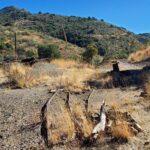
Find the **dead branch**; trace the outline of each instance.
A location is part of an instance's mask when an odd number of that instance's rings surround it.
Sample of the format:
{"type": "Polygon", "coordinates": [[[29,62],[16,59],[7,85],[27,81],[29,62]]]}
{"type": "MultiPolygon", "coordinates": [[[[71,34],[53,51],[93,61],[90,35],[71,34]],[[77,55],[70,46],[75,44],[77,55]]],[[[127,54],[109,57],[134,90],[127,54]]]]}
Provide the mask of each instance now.
{"type": "Polygon", "coordinates": [[[106,122],[105,106],[105,102],[104,100],[102,106],[101,104],[100,113],[100,122],[97,124],[93,130],[92,134],[94,139],[98,139],[97,138],[100,132],[105,130],[106,122]]]}

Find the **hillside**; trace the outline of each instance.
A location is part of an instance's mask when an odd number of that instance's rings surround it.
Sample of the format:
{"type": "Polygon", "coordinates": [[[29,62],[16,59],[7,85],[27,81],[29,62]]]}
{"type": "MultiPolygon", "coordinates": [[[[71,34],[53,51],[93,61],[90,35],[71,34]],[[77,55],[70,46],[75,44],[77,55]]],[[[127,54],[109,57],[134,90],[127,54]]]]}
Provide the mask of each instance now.
{"type": "Polygon", "coordinates": [[[150,43],[150,33],[141,33],[143,34],[139,34],[138,37],[138,38],[141,42],[149,45],[150,43]]]}
{"type": "Polygon", "coordinates": [[[66,47],[66,43],[62,40],[46,35],[39,33],[35,31],[31,31],[23,29],[8,27],[10,26],[5,27],[0,25],[0,61],[5,60],[9,60],[13,59],[14,53],[14,39],[15,37],[14,30],[17,34],[17,52],[20,59],[22,59],[26,57],[37,56],[37,52],[38,46],[42,44],[43,45],[53,44],[58,45],[61,53],[62,57],[67,58],[79,58],[81,53],[84,49],[81,48],[75,45],[68,43],[67,49],[66,47]]]}
{"type": "Polygon", "coordinates": [[[103,19],[99,20],[90,17],[86,18],[71,16],[70,17],[52,14],[39,12],[38,14],[32,14],[25,10],[10,6],[11,7],[7,7],[0,10],[0,24],[4,26],[14,26],[18,29],[26,29],[34,31],[44,33],[42,34],[47,35],[64,40],[64,31],[65,31],[68,41],[81,47],[85,47],[90,43],[95,42],[99,50],[99,53],[107,58],[127,58],[129,54],[138,49],[144,46],[144,44],[139,40],[138,36],[131,32],[130,32],[123,28],[115,26],[111,24],[105,22],[103,19]]]}

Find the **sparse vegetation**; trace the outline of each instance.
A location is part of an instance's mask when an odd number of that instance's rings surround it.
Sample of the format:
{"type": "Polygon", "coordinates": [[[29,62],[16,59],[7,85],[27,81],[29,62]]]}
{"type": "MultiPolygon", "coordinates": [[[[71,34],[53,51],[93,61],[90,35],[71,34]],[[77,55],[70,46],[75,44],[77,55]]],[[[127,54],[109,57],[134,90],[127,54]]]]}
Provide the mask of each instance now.
{"type": "MultiPolygon", "coordinates": [[[[81,57],[81,53],[85,50],[84,49],[72,44],[68,43],[68,47],[66,51],[65,48],[65,41],[55,38],[54,38],[50,36],[44,35],[35,31],[29,31],[25,29],[22,29],[18,28],[20,29],[15,29],[17,36],[17,52],[20,60],[26,57],[38,57],[38,46],[41,45],[55,45],[54,49],[56,46],[58,50],[59,48],[59,54],[57,51],[57,55],[61,55],[63,58],[67,58],[78,59],[81,57]]],[[[7,61],[13,61],[14,53],[14,33],[13,28],[9,27],[5,27],[0,25],[0,36],[1,34],[0,43],[0,61],[6,60],[7,61]]],[[[55,55],[56,57],[56,52],[55,55]]]]}
{"type": "MultiPolygon", "coordinates": [[[[64,88],[66,90],[80,92],[83,90],[89,90],[90,88],[87,83],[87,81],[94,77],[97,74],[98,70],[90,67],[88,67],[85,65],[81,64],[76,66],[77,67],[70,67],[69,65],[69,61],[66,68],[63,72],[63,74],[59,76],[56,77],[52,77],[51,81],[49,81],[50,87],[51,89],[55,88],[54,89],[60,88],[64,88]],[[69,68],[67,68],[68,66],[69,66],[69,68]]],[[[73,65],[74,66],[74,63],[71,62],[73,65]]],[[[58,62],[57,63],[58,65],[58,62]]],[[[64,69],[64,66],[63,67],[64,69]]]]}
{"type": "Polygon", "coordinates": [[[128,124],[127,123],[123,123],[123,121],[121,124],[117,125],[112,128],[112,133],[113,137],[114,137],[119,140],[123,140],[128,141],[133,135],[131,130],[128,124]]]}
{"type": "Polygon", "coordinates": [[[51,61],[51,65],[52,64],[56,65],[63,69],[67,68],[76,67],[81,63],[79,62],[74,60],[68,59],[67,60],[63,59],[54,59],[51,61]]]}
{"type": "Polygon", "coordinates": [[[132,132],[131,128],[128,123],[125,117],[121,114],[119,110],[120,108],[121,107],[117,105],[119,104],[115,105],[113,103],[112,108],[115,114],[115,121],[113,125],[112,126],[112,136],[118,140],[125,141],[125,142],[129,140],[130,138],[134,136],[133,132],[132,132]]]}
{"type": "Polygon", "coordinates": [[[87,83],[87,81],[91,79],[93,76],[97,76],[97,74],[98,70],[93,68],[92,66],[88,66],[88,65],[77,62],[72,60],[68,60],[58,59],[59,60],[54,60],[50,63],[56,65],[62,70],[62,74],[54,75],[49,74],[44,72],[40,72],[40,74],[35,74],[33,70],[34,70],[34,66],[32,67],[26,66],[22,64],[16,63],[11,64],[7,69],[7,71],[6,69],[7,75],[10,81],[15,83],[17,86],[18,87],[22,88],[27,87],[31,87],[36,85],[40,83],[45,83],[49,85],[50,85],[50,89],[64,88],[65,89],[71,91],[76,91],[89,90],[90,88],[87,83]]]}
{"type": "Polygon", "coordinates": [[[139,62],[147,59],[150,58],[150,47],[145,48],[147,49],[143,49],[136,51],[136,52],[131,54],[128,59],[129,61],[134,63],[135,62],[139,62]]]}
{"type": "Polygon", "coordinates": [[[50,58],[51,59],[58,58],[62,55],[60,55],[59,47],[58,46],[53,44],[54,45],[40,45],[38,48],[38,52],[39,58],[50,58]]]}
{"type": "Polygon", "coordinates": [[[5,76],[4,70],[0,68],[0,78],[6,77],[5,76]]]}
{"type": "MultiPolygon", "coordinates": [[[[138,36],[133,33],[129,32],[125,29],[121,27],[120,28],[118,27],[105,22],[102,18],[102,20],[97,20],[96,18],[92,17],[84,18],[72,16],[69,17],[52,14],[47,13],[33,14],[30,13],[24,10],[16,8],[17,7],[6,7],[0,11],[0,24],[6,27],[11,27],[15,24],[17,28],[21,28],[39,32],[64,40],[64,36],[62,27],[62,25],[65,30],[68,42],[75,44],[81,47],[87,47],[87,45],[94,42],[96,45],[98,49],[100,55],[105,56],[107,57],[105,58],[114,58],[115,53],[115,57],[119,57],[123,58],[126,57],[135,50],[142,47],[145,43],[144,44],[139,40],[138,36]],[[124,51],[123,53],[121,52],[124,51]]],[[[24,35],[26,35],[26,32],[23,32],[24,35]]]]}
{"type": "Polygon", "coordinates": [[[6,71],[8,79],[9,79],[9,81],[13,82],[17,87],[22,88],[31,87],[38,84],[43,83],[48,80],[49,76],[46,74],[40,73],[39,75],[37,74],[33,74],[32,70],[34,69],[32,68],[18,63],[14,63],[12,64],[8,67],[6,71]]]}

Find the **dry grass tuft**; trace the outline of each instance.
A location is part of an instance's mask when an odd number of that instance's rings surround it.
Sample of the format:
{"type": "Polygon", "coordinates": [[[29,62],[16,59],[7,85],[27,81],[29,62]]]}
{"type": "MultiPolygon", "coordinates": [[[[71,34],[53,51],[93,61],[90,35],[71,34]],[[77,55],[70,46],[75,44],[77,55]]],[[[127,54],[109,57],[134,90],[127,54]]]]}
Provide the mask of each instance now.
{"type": "Polygon", "coordinates": [[[53,145],[57,144],[64,140],[70,140],[72,139],[75,132],[75,129],[74,124],[67,109],[62,107],[61,106],[61,111],[62,113],[58,115],[59,114],[54,115],[56,116],[55,119],[49,118],[49,121],[53,123],[51,125],[50,128],[49,132],[50,130],[49,137],[50,137],[49,142],[53,145]]]}
{"type": "Polygon", "coordinates": [[[147,47],[149,48],[138,50],[137,52],[133,53],[129,56],[128,61],[134,63],[135,62],[139,62],[144,60],[148,58],[150,58],[150,47],[147,47]]]}
{"type": "Polygon", "coordinates": [[[8,70],[8,77],[10,81],[14,82],[17,86],[21,88],[30,86],[31,83],[33,83],[33,76],[32,78],[30,71],[31,73],[31,68],[29,67],[27,67],[18,63],[13,63],[15,64],[11,64],[8,70]]]}
{"type": "Polygon", "coordinates": [[[7,72],[7,75],[10,81],[16,84],[17,87],[22,88],[27,87],[31,87],[38,84],[42,83],[48,80],[48,75],[44,75],[41,73],[40,75],[36,75],[32,73],[32,68],[28,66],[26,66],[22,64],[16,63],[14,63],[10,65],[6,72],[7,72]]]}
{"type": "Polygon", "coordinates": [[[112,108],[115,114],[115,118],[114,122],[112,126],[112,136],[117,139],[119,140],[119,139],[127,141],[132,137],[133,137],[133,133],[130,126],[129,125],[127,121],[127,117],[126,119],[123,114],[118,110],[120,109],[119,105],[115,104],[116,105],[112,105],[112,108]]]}
{"type": "Polygon", "coordinates": [[[68,91],[79,92],[83,90],[88,90],[91,88],[87,85],[87,81],[90,80],[94,75],[95,77],[96,70],[89,68],[78,68],[72,67],[74,68],[69,68],[65,70],[64,69],[63,75],[56,77],[52,77],[51,79],[50,86],[51,84],[50,88],[52,89],[53,88],[63,88],[68,91]]]}
{"type": "Polygon", "coordinates": [[[4,70],[0,68],[0,78],[6,77],[5,76],[4,70]]]}
{"type": "Polygon", "coordinates": [[[87,118],[84,112],[83,111],[83,110],[80,104],[76,103],[73,108],[73,112],[72,113],[76,121],[77,123],[78,121],[78,126],[79,124],[77,131],[79,132],[78,134],[84,137],[89,137],[91,134],[93,129],[93,125],[91,121],[88,119],[87,118]]]}
{"type": "Polygon", "coordinates": [[[56,60],[52,61],[52,64],[54,64],[58,65],[59,68],[56,67],[57,70],[61,72],[56,75],[49,74],[46,70],[42,72],[35,74],[37,73],[33,73],[34,66],[32,67],[26,66],[22,64],[18,63],[14,63],[7,67],[7,70],[5,70],[10,81],[13,81],[17,86],[18,87],[22,88],[27,87],[31,87],[39,84],[44,83],[50,86],[50,89],[56,89],[63,88],[68,91],[76,92],[80,92],[83,90],[89,90],[90,88],[87,83],[87,81],[91,79],[96,77],[98,73],[98,70],[91,66],[89,66],[86,64],[81,63],[71,60],[66,60],[60,59],[62,60],[56,60]]]}
{"type": "Polygon", "coordinates": [[[71,60],[67,59],[69,60],[61,59],[54,59],[56,60],[52,60],[51,63],[52,64],[57,65],[59,67],[65,69],[63,68],[68,68],[78,66],[79,64],[79,62],[74,60],[71,60]]]}
{"type": "Polygon", "coordinates": [[[63,74],[56,77],[52,77],[50,81],[49,79],[50,89],[51,89],[63,88],[68,91],[77,92],[81,92],[83,90],[89,90],[90,88],[87,83],[87,81],[93,78],[98,75],[97,74],[98,70],[93,67],[92,66],[87,64],[81,63],[78,61],[71,60],[57,59],[59,60],[54,60],[50,63],[57,65],[62,70],[63,74]]]}
{"type": "Polygon", "coordinates": [[[52,122],[50,127],[49,130],[49,143],[53,145],[63,142],[73,140],[75,135],[80,139],[81,138],[89,137],[91,135],[92,131],[92,123],[89,121],[87,119],[80,105],[74,105],[76,106],[72,108],[72,114],[70,114],[70,110],[69,112],[65,107],[61,107],[61,114],[58,115],[57,113],[55,116],[55,118],[48,118],[49,122],[52,122]]]}
{"type": "Polygon", "coordinates": [[[115,125],[112,129],[112,133],[113,137],[117,138],[118,139],[122,139],[129,140],[133,135],[131,130],[128,124],[125,122],[124,123],[122,122],[121,124],[115,125]]]}

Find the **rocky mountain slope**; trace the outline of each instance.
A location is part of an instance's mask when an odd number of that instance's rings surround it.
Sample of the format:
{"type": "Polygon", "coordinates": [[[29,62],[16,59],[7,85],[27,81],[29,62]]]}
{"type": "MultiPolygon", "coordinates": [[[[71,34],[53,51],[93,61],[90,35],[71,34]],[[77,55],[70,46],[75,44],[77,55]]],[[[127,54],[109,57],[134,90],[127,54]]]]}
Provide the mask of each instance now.
{"type": "Polygon", "coordinates": [[[43,45],[54,44],[58,46],[62,57],[65,58],[79,58],[84,49],[72,44],[68,43],[67,48],[66,47],[66,42],[60,39],[40,33],[35,31],[31,31],[24,29],[14,28],[16,27],[4,26],[0,25],[0,62],[4,60],[9,60],[13,59],[14,55],[15,39],[15,34],[16,32],[17,46],[17,53],[19,57],[19,59],[22,59],[26,57],[33,57],[31,56],[37,57],[38,53],[38,47],[39,45],[43,45]]]}
{"type": "Polygon", "coordinates": [[[128,31],[124,28],[115,26],[111,24],[105,22],[103,19],[99,20],[95,18],[87,17],[89,18],[83,18],[79,17],[71,16],[70,17],[52,14],[39,12],[38,14],[32,14],[25,10],[10,6],[11,7],[7,7],[0,10],[0,24],[4,26],[14,26],[18,29],[27,29],[40,32],[46,35],[48,35],[64,40],[65,38],[65,33],[68,41],[81,47],[85,47],[90,43],[96,43],[97,46],[100,54],[106,56],[106,58],[127,58],[130,53],[144,46],[144,45],[141,40],[139,40],[138,36],[133,33],[128,31]]]}

